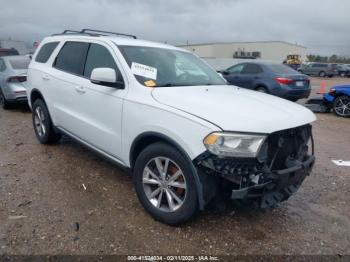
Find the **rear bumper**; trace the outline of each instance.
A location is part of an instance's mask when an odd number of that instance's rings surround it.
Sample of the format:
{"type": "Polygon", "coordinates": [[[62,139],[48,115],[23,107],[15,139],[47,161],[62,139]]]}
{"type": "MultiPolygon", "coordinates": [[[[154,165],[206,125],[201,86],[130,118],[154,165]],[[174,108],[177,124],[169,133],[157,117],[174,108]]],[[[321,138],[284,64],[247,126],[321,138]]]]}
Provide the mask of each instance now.
{"type": "Polygon", "coordinates": [[[287,89],[282,88],[282,91],[281,91],[279,96],[286,99],[298,99],[307,98],[310,96],[311,90],[310,88],[304,89],[292,89],[288,87],[289,88],[285,88],[287,89]]]}

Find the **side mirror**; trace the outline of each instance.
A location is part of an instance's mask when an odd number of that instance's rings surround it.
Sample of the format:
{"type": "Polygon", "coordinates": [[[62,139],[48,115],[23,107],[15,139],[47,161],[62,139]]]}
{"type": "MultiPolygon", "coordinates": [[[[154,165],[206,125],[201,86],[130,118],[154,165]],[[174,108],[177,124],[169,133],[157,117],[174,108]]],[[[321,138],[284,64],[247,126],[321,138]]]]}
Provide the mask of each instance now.
{"type": "Polygon", "coordinates": [[[228,71],[224,70],[220,73],[222,73],[222,75],[228,75],[230,73],[228,71]]]}
{"type": "Polygon", "coordinates": [[[90,81],[95,84],[118,88],[119,89],[123,89],[125,84],[121,81],[117,81],[116,71],[114,69],[110,68],[96,68],[94,69],[93,69],[91,74],[90,81]]]}

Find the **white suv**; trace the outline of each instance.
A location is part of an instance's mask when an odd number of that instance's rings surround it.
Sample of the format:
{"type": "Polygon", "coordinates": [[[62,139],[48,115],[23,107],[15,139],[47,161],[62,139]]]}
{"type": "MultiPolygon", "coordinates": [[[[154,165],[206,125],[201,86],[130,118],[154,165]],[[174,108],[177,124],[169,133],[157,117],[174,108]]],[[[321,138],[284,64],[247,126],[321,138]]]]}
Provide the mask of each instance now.
{"type": "Polygon", "coordinates": [[[133,36],[90,30],[68,31],[45,38],[34,55],[28,71],[28,98],[32,111],[34,130],[39,141],[44,144],[57,142],[64,133],[129,170],[132,175],[138,198],[146,210],[157,220],[173,225],[185,222],[219,193],[245,203],[253,203],[262,208],[274,207],[278,203],[289,198],[299,187],[312,168],[315,159],[313,155],[313,143],[310,123],[315,120],[314,114],[300,105],[272,96],[228,85],[223,78],[204,62],[190,52],[168,45],[140,40],[133,36]]]}

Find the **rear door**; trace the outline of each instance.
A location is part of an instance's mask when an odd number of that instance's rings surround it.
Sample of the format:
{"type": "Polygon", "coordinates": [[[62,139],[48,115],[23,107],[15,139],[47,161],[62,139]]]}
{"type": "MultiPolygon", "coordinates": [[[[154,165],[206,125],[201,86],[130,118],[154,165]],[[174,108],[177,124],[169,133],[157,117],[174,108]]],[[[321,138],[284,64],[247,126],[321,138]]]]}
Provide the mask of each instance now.
{"type": "Polygon", "coordinates": [[[257,64],[250,63],[245,65],[240,75],[242,87],[249,89],[254,89],[255,87],[255,82],[259,81],[262,75],[263,71],[263,70],[261,66],[257,64]]]}

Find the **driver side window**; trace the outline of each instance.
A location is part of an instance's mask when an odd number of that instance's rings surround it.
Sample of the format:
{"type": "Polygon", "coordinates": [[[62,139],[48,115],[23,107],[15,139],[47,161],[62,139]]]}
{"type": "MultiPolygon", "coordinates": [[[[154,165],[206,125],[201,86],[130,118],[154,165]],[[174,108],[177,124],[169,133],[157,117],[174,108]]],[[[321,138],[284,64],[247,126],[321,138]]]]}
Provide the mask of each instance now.
{"type": "Polygon", "coordinates": [[[97,44],[91,43],[89,49],[86,60],[84,71],[84,76],[90,79],[93,69],[98,68],[111,68],[115,70],[116,72],[117,80],[119,81],[123,81],[121,74],[114,60],[114,59],[110,53],[104,46],[97,44]]]}

